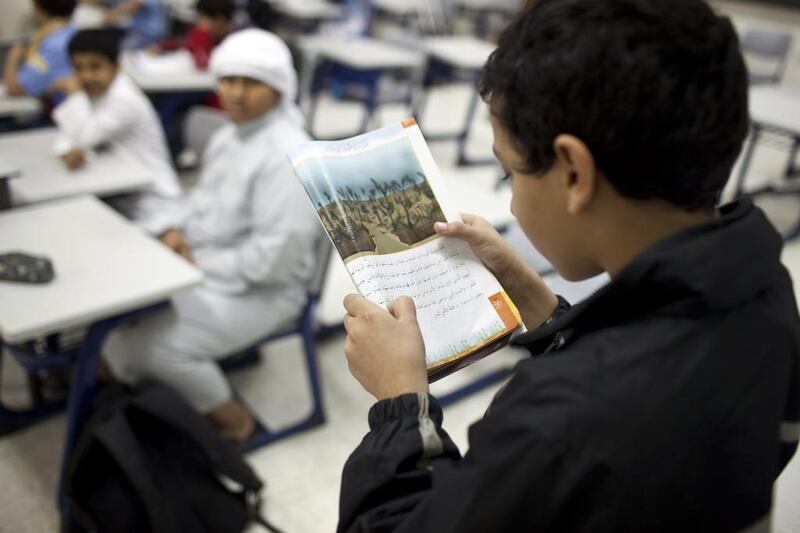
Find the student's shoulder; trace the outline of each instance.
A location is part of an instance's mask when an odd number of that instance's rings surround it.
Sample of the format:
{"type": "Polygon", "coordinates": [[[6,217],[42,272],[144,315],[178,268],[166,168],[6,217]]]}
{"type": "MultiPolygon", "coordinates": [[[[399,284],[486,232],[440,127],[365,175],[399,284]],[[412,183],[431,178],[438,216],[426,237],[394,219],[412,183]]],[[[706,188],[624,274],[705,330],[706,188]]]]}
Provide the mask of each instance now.
{"type": "Polygon", "coordinates": [[[70,25],[66,25],[54,31],[45,37],[41,42],[38,49],[42,52],[56,52],[66,54],[69,42],[76,32],[76,28],[70,25]]]}
{"type": "Polygon", "coordinates": [[[285,116],[279,114],[270,120],[268,127],[263,128],[259,134],[260,142],[266,142],[275,147],[288,150],[296,145],[311,139],[301,125],[285,116]]]}
{"type": "Polygon", "coordinates": [[[619,386],[618,376],[623,372],[648,373],[647,365],[654,363],[654,358],[642,357],[649,351],[670,351],[669,341],[655,338],[653,333],[662,326],[647,320],[634,324],[626,324],[605,328],[583,335],[570,337],[570,332],[566,333],[563,346],[545,355],[531,357],[518,363],[507,389],[516,396],[516,401],[527,403],[539,403],[544,398],[563,405],[577,406],[581,409],[597,404],[598,395],[606,395],[619,386]]]}
{"type": "Polygon", "coordinates": [[[120,71],[112,83],[107,92],[107,98],[118,103],[118,110],[142,116],[147,116],[154,111],[152,104],[145,94],[124,72],[120,71]]]}
{"type": "Polygon", "coordinates": [[[214,153],[225,147],[228,143],[232,142],[236,134],[236,128],[234,124],[229,121],[217,129],[211,136],[208,142],[206,153],[207,156],[213,157],[214,153]]]}

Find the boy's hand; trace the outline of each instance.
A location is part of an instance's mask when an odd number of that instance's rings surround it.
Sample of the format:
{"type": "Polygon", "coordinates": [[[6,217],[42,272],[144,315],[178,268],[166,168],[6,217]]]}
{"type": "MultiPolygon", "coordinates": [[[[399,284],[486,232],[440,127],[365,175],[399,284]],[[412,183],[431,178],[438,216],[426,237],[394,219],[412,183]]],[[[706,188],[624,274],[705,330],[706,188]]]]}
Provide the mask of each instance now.
{"type": "Polygon", "coordinates": [[[463,222],[436,222],[433,227],[439,235],[456,238],[467,242],[475,254],[496,277],[518,308],[524,323],[528,328],[536,328],[551,316],[558,303],[556,296],[549,289],[536,271],[527,264],[513,248],[496,230],[488,221],[476,215],[462,214],[463,222]]]}
{"type": "Polygon", "coordinates": [[[515,252],[491,224],[480,216],[469,214],[462,214],[463,222],[436,222],[433,227],[439,235],[457,238],[468,243],[476,255],[495,275],[502,282],[502,277],[515,274],[507,271],[509,268],[510,258],[515,252]]]}
{"type": "Polygon", "coordinates": [[[76,76],[66,76],[57,79],[51,84],[50,91],[62,92],[68,95],[71,95],[81,91],[82,87],[76,76]]]}
{"type": "Polygon", "coordinates": [[[184,258],[191,263],[195,263],[191,253],[191,248],[183,235],[179,230],[172,228],[161,235],[160,239],[163,244],[184,258]]]}
{"type": "Polygon", "coordinates": [[[347,313],[344,319],[344,326],[347,332],[345,351],[350,371],[366,390],[378,400],[395,397],[407,393],[427,393],[428,385],[424,343],[416,318],[416,310],[413,300],[405,295],[388,305],[388,311],[356,294],[346,296],[343,303],[347,313]]]}
{"type": "Polygon", "coordinates": [[[68,169],[73,170],[79,169],[85,165],[86,161],[86,154],[84,150],[76,147],[71,149],[67,152],[61,156],[62,161],[64,162],[68,169]]]}

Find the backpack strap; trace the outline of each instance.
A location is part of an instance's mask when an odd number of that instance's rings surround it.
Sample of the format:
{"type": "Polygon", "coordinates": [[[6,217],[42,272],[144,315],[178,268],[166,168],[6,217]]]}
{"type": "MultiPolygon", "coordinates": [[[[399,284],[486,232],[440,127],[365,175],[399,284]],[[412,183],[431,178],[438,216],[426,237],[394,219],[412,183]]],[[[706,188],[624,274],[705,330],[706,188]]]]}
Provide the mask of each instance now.
{"type": "Polygon", "coordinates": [[[247,493],[258,493],[264,485],[233,445],[222,440],[218,435],[209,421],[186,404],[184,400],[169,388],[155,384],[146,384],[141,387],[140,391],[132,401],[131,405],[141,410],[156,419],[161,420],[197,443],[202,447],[215,471],[229,478],[242,486],[247,493]]]}
{"type": "Polygon", "coordinates": [[[162,533],[180,533],[181,529],[166,506],[166,502],[161,496],[161,492],[149,473],[148,464],[144,459],[137,438],[121,411],[113,414],[95,429],[97,439],[111,455],[133,486],[136,492],[140,496],[149,516],[152,527],[152,531],[162,533]]]}

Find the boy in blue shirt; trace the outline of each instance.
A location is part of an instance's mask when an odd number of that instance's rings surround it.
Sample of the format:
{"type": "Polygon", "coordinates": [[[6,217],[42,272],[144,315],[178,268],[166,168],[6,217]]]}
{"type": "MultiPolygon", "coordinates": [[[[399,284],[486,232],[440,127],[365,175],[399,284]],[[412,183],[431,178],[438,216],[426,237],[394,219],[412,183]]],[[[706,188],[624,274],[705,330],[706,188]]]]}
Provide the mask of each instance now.
{"type": "MultiPolygon", "coordinates": [[[[51,86],[56,79],[72,74],[66,46],[76,30],[67,23],[75,5],[75,0],[33,0],[35,18],[37,27],[29,43],[18,42],[9,50],[4,69],[3,81],[7,94],[14,96],[29,95],[39,97],[45,96],[51,92],[51,86]]],[[[64,95],[57,91],[52,91],[53,100],[58,103],[64,95]]]]}
{"type": "Polygon", "coordinates": [[[139,50],[158,43],[166,36],[166,29],[167,19],[165,10],[161,0],[107,0],[106,4],[110,8],[105,15],[106,23],[112,25],[123,25],[127,31],[127,35],[123,45],[124,50],[139,50]]]}

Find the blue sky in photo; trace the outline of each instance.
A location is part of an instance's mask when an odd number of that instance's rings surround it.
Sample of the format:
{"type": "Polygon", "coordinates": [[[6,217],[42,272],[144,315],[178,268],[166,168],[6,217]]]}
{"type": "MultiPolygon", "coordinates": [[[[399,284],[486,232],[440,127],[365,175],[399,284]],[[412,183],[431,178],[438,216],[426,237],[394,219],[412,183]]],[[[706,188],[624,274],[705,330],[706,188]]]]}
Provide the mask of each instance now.
{"type": "MultiPolygon", "coordinates": [[[[422,170],[410,142],[404,135],[397,140],[366,151],[345,156],[323,156],[310,158],[294,167],[315,206],[319,204],[325,205],[328,201],[324,193],[328,192],[333,200],[336,201],[335,188],[349,186],[358,192],[362,187],[367,190],[375,188],[369,178],[373,178],[380,183],[387,183],[393,180],[400,181],[406,174],[419,183],[422,170]]],[[[343,143],[351,143],[342,147],[342,151],[352,149],[352,143],[358,141],[359,137],[344,141],[324,142],[330,149],[335,150],[330,144],[343,143]]],[[[365,135],[381,133],[389,127],[365,135]]],[[[392,135],[396,136],[399,132],[396,128],[392,135]]]]}

